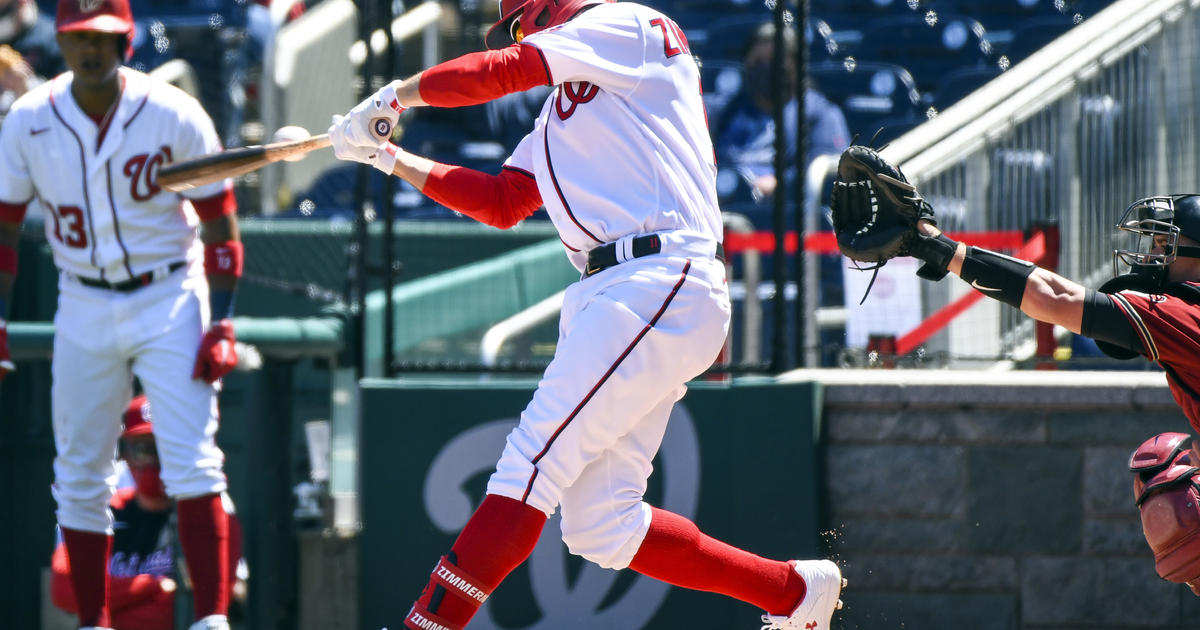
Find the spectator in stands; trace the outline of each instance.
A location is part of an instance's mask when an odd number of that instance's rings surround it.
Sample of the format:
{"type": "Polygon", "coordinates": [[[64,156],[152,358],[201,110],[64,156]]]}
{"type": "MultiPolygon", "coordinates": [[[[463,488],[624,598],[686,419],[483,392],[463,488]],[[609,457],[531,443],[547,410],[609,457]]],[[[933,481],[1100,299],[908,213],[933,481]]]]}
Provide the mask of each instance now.
{"type": "MultiPolygon", "coordinates": [[[[174,507],[159,476],[160,467],[151,421],[150,405],[143,394],[129,403],[124,415],[124,428],[119,445],[119,456],[127,464],[134,486],[119,489],[110,502],[114,520],[114,534],[108,571],[110,583],[109,606],[114,630],[172,630],[174,626],[174,602],[178,579],[175,534],[167,525],[174,507]]],[[[65,545],[60,541],[52,557],[51,598],[56,607],[73,614],[76,610],[76,600],[70,576],[70,564],[65,545]]],[[[237,580],[232,580],[231,604],[245,600],[245,565],[241,561],[241,530],[228,498],[224,496],[226,509],[230,514],[229,567],[236,567],[237,580]]]]}
{"type": "MultiPolygon", "coordinates": [[[[775,130],[772,74],[775,45],[775,26],[769,22],[760,26],[746,42],[743,55],[744,77],[742,90],[734,97],[713,129],[718,166],[736,169],[751,185],[756,200],[773,196],[778,188],[774,166],[776,128],[775,130]]],[[[804,165],[820,154],[839,154],[850,144],[849,132],[844,113],[810,84],[805,89],[805,112],[809,135],[809,146],[804,165]]],[[[797,75],[795,61],[798,43],[796,33],[790,29],[785,32],[784,76],[786,93],[790,96],[783,109],[784,129],[787,151],[786,165],[797,165],[796,128],[798,102],[796,95],[797,75]]],[[[788,173],[789,180],[797,174],[793,171],[788,173]]]]}
{"type": "Polygon", "coordinates": [[[37,4],[32,0],[0,0],[0,114],[6,113],[17,97],[65,69],[57,44],[53,18],[39,12],[37,4]]]}

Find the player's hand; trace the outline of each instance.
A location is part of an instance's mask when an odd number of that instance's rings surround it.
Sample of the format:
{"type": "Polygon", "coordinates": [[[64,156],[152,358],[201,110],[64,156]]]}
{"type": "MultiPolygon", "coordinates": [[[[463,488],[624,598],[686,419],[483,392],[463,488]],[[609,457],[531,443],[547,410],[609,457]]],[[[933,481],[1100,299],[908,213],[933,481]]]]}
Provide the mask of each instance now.
{"type": "Polygon", "coordinates": [[[338,159],[353,161],[371,165],[388,175],[392,174],[399,148],[390,142],[378,142],[369,146],[363,146],[352,142],[348,139],[352,126],[352,119],[334,114],[328,132],[335,155],[338,159]]]}
{"type": "Polygon", "coordinates": [[[397,81],[393,81],[385,86],[350,110],[346,117],[348,121],[345,140],[351,144],[364,147],[378,146],[382,142],[388,141],[399,120],[399,116],[406,108],[399,104],[396,94],[397,81]]]}
{"type": "Polygon", "coordinates": [[[6,374],[15,370],[15,365],[12,361],[8,346],[7,331],[7,321],[0,317],[0,381],[2,381],[6,374]]]}
{"type": "Polygon", "coordinates": [[[192,379],[202,379],[209,383],[213,383],[228,373],[236,366],[238,359],[235,348],[234,330],[232,320],[228,319],[222,319],[212,324],[209,330],[202,339],[195,363],[192,379]]]}

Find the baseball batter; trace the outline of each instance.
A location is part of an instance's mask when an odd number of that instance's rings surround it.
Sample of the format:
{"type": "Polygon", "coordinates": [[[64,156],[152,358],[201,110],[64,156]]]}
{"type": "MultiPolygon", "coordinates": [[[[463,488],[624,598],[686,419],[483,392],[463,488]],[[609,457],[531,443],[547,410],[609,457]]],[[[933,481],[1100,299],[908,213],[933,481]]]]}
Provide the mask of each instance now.
{"type": "Polygon", "coordinates": [[[716,198],[714,155],[701,98],[698,68],[680,28],[667,15],[642,5],[591,0],[501,0],[499,21],[487,34],[488,51],[465,55],[386,86],[342,117],[336,115],[330,133],[338,157],[368,163],[408,181],[436,201],[492,226],[509,228],[545,205],[569,257],[583,277],[566,291],[556,353],[516,429],[510,435],[482,502],[448,553],[439,560],[427,586],[403,622],[410,629],[443,630],[463,629],[492,590],[531,553],[547,517],[562,507],[562,538],[572,552],[609,569],[629,568],[677,586],[726,594],[765,609],[762,628],[827,630],[843,584],[838,566],[827,560],[785,562],[766,559],[708,537],[686,518],[645,504],[642,496],[673,405],[684,395],[686,382],[710,366],[725,341],[731,312],[722,256],[722,222],[716,198]],[[555,85],[532,128],[496,176],[431,161],[374,139],[374,126],[383,118],[394,125],[402,108],[421,105],[448,107],[476,104],[540,85],[555,85]]]}
{"type": "MultiPolygon", "coordinates": [[[[180,538],[195,589],[196,630],[228,629],[228,521],[219,496],[226,487],[222,454],[213,440],[218,427],[217,380],[236,364],[232,323],[233,294],[243,261],[230,182],[191,189],[187,199],[159,189],[154,178],[160,165],[221,149],[213,124],[194,97],[121,65],[130,53],[134,26],[128,0],[59,0],[56,21],[59,45],[69,70],[21,97],[0,127],[0,342],[17,259],[16,250],[21,222],[31,206],[44,214],[45,232],[60,273],[52,367],[52,416],[57,450],[53,494],[70,564],[81,627],[109,626],[107,569],[113,522],[108,506],[115,481],[113,455],[121,429],[118,418],[132,394],[132,378],[137,376],[156,412],[155,433],[165,491],[177,501],[180,538]]],[[[0,343],[0,376],[10,365],[6,344],[0,343]]]]}
{"type": "MultiPolygon", "coordinates": [[[[882,263],[894,255],[910,255],[925,262],[918,272],[924,279],[937,280],[953,272],[982,294],[1017,308],[1034,319],[1058,325],[1096,340],[1102,351],[1116,358],[1131,359],[1140,355],[1161,365],[1173,396],[1194,429],[1200,432],[1200,194],[1158,195],[1137,200],[1128,206],[1116,227],[1130,242],[1114,252],[1114,270],[1125,264],[1131,272],[1115,276],[1096,291],[1029,262],[952,240],[935,227],[933,210],[898,169],[869,148],[854,145],[841,155],[832,208],[840,248],[847,256],[863,262],[882,263]]],[[[1200,488],[1190,481],[1200,481],[1200,452],[1188,450],[1190,437],[1166,432],[1147,440],[1131,456],[1130,468],[1135,474],[1135,494],[1142,519],[1144,534],[1154,553],[1158,575],[1173,582],[1186,583],[1200,596],[1200,488]]]]}

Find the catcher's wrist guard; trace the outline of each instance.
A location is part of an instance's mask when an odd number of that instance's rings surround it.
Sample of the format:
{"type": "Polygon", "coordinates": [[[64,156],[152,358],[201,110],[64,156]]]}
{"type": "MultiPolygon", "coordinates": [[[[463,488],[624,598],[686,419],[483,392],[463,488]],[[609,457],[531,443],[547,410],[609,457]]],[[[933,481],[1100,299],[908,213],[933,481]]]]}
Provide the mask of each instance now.
{"type": "Polygon", "coordinates": [[[1027,280],[1037,266],[1032,263],[1014,258],[985,249],[973,246],[968,248],[959,276],[974,288],[982,293],[1019,309],[1022,302],[1027,280]]]}
{"type": "Polygon", "coordinates": [[[935,237],[921,235],[917,236],[905,253],[924,262],[917,272],[918,276],[924,279],[932,281],[940,281],[948,272],[948,266],[956,251],[958,243],[940,233],[935,237]]]}

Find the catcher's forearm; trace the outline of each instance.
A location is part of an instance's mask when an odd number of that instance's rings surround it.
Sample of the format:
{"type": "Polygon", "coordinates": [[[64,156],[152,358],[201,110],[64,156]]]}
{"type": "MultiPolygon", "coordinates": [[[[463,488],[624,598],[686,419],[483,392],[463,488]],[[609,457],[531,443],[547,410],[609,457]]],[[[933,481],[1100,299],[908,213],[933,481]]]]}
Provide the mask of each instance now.
{"type": "Polygon", "coordinates": [[[953,272],[983,294],[1021,309],[1028,278],[1036,267],[1031,263],[981,248],[969,246],[952,240],[927,223],[919,229],[921,237],[910,253],[926,263],[921,272],[923,276],[934,279],[943,271],[953,272]]]}
{"type": "Polygon", "coordinates": [[[1076,333],[1080,333],[1086,288],[1060,275],[1027,262],[1001,255],[982,248],[968,246],[964,243],[957,243],[954,254],[948,264],[948,270],[971,283],[974,288],[985,295],[1015,306],[1034,319],[1060,325],[1076,333]],[[1001,288],[997,291],[989,291],[984,288],[1001,288]]]}

